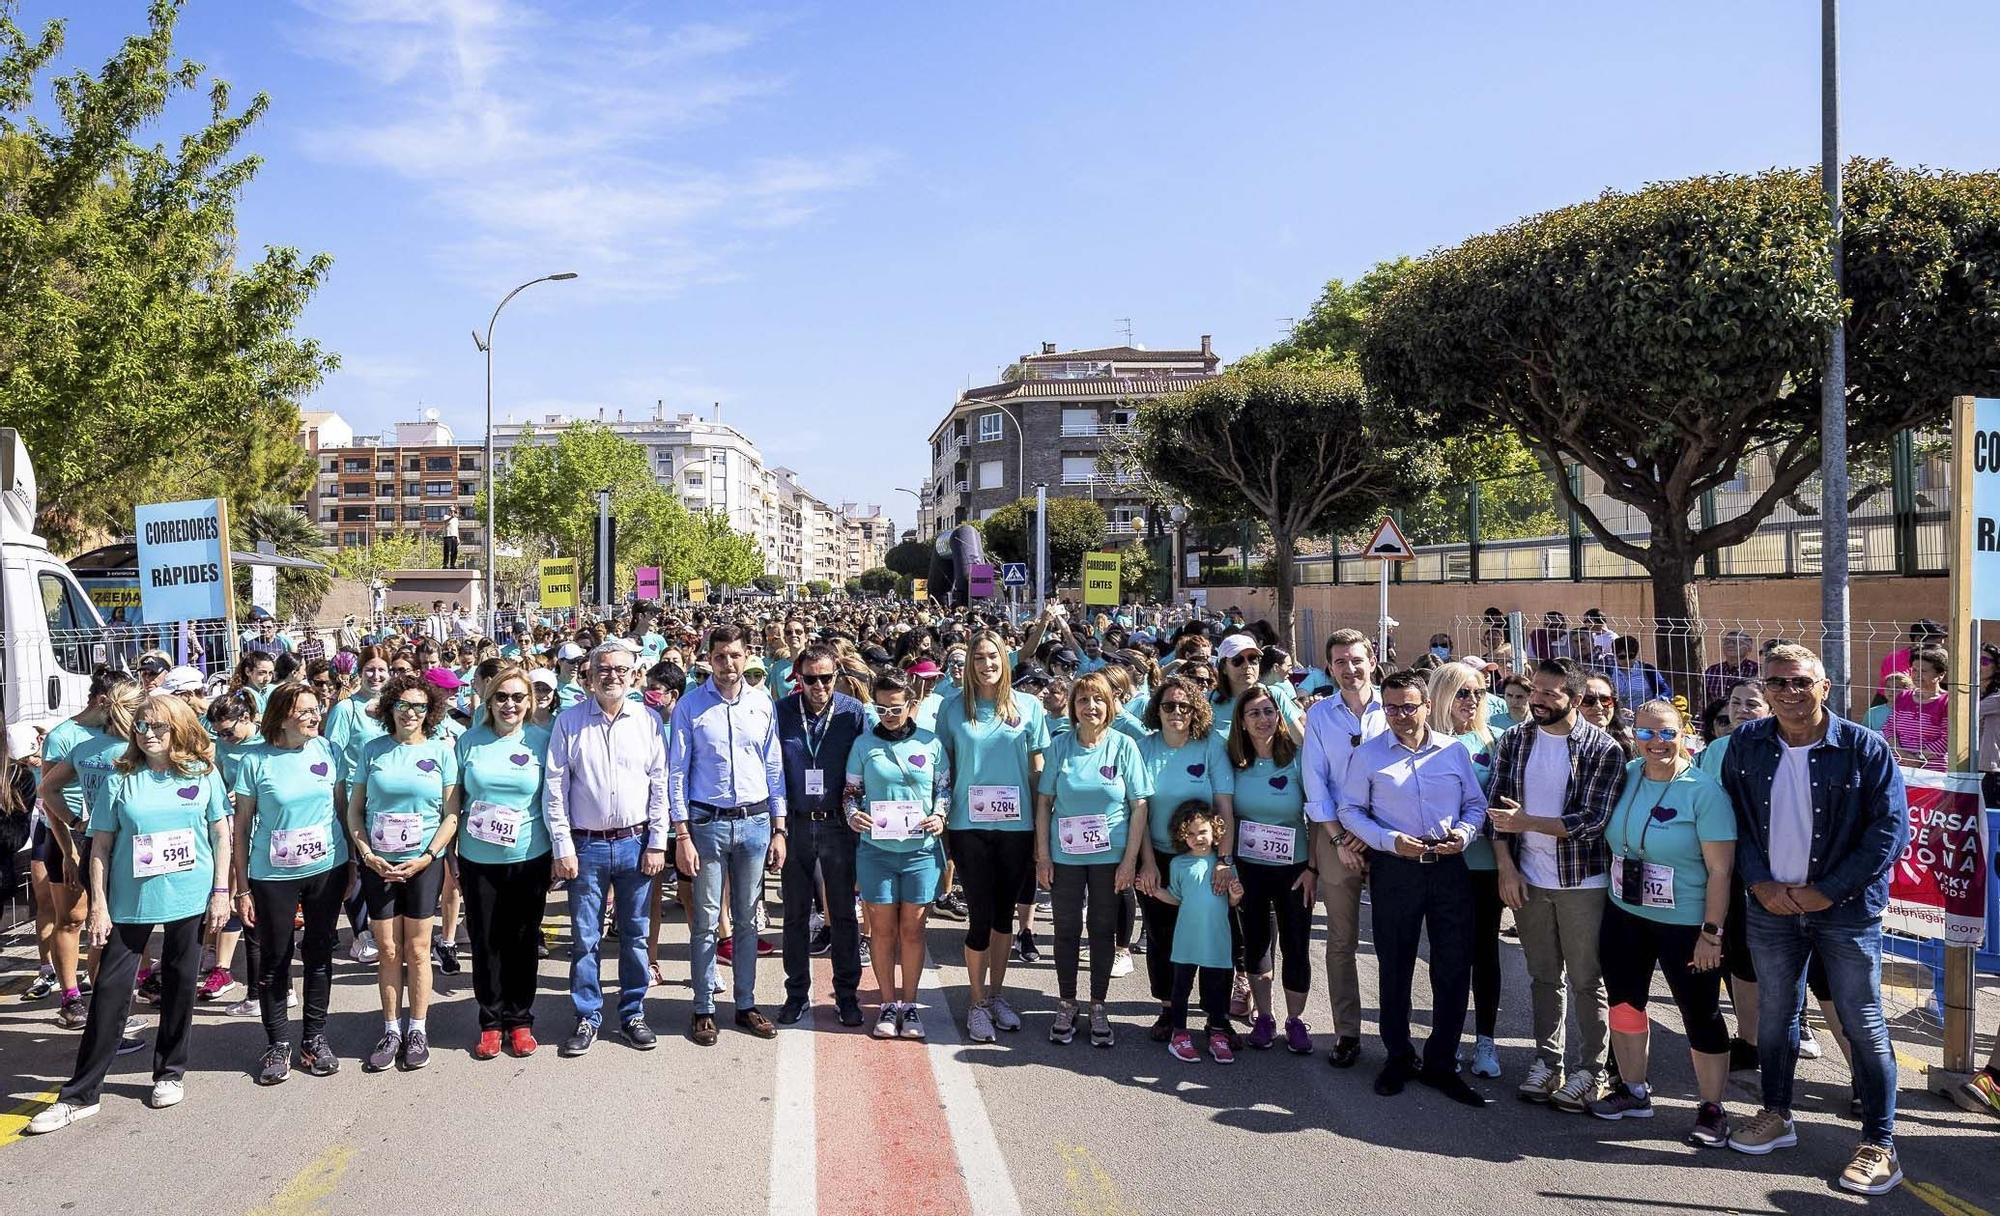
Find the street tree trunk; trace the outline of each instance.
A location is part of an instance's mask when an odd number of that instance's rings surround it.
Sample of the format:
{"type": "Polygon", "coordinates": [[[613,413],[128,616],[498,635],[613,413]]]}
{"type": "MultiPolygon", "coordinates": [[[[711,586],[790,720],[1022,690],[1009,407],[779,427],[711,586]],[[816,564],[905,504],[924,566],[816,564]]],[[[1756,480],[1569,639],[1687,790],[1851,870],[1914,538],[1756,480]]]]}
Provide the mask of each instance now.
{"type": "Polygon", "coordinates": [[[1276,580],[1277,631],[1284,648],[1296,658],[1297,651],[1294,627],[1294,605],[1295,535],[1282,530],[1274,521],[1272,528],[1276,580]]]}
{"type": "Polygon", "coordinates": [[[1686,696],[1692,714],[1699,715],[1704,707],[1699,704],[1704,654],[1699,589],[1694,577],[1699,555],[1680,536],[1667,536],[1656,530],[1649,548],[1647,566],[1651,578],[1654,622],[1654,660],[1675,690],[1686,696]]]}

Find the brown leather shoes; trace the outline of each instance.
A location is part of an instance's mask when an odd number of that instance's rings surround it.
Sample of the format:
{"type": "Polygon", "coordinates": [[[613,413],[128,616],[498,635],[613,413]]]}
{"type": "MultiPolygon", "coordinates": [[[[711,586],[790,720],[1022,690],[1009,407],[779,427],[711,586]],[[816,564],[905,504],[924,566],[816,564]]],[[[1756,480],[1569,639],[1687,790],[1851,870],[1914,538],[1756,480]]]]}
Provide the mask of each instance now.
{"type": "Polygon", "coordinates": [[[693,1016],[690,1026],[689,1037],[697,1045],[707,1047],[716,1045],[718,1034],[714,1016],[705,1014],[698,1014],[693,1016]]]}
{"type": "Polygon", "coordinates": [[[770,1039],[775,1037],[776,1029],[774,1023],[759,1011],[753,1008],[736,1012],[734,1019],[737,1026],[761,1038],[770,1039]]]}

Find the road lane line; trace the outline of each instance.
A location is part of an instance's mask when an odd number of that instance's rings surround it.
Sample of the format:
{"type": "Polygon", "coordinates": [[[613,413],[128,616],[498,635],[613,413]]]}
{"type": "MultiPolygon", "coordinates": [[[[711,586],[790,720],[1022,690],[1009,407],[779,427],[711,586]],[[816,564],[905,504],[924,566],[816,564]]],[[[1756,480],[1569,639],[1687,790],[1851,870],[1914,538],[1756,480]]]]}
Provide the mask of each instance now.
{"type": "Polygon", "coordinates": [[[1070,1209],[1076,1216],[1139,1216],[1137,1209],[1126,1204],[1115,1182],[1086,1147],[1065,1143],[1058,1146],[1058,1152],[1065,1164],[1065,1182],[1071,1197],[1070,1209]]]}
{"type": "Polygon", "coordinates": [[[42,1110],[54,1102],[58,1091],[44,1091],[20,1103],[0,1116],[0,1147],[4,1147],[23,1137],[27,1124],[42,1110]]]}
{"type": "MultiPolygon", "coordinates": [[[[815,1044],[819,1034],[821,1010],[815,1006],[807,1020],[794,1027],[779,1027],[775,1057],[776,1072],[773,1093],[773,1129],[769,1168],[769,1211],[772,1216],[812,1216],[817,1210],[817,1133],[815,1117],[815,1044]]],[[[823,960],[814,960],[815,983],[822,983],[823,960]]]]}
{"type": "Polygon", "coordinates": [[[1906,1188],[1932,1207],[1951,1216],[1992,1216],[1986,1210],[1945,1190],[1936,1184],[1911,1180],[1906,1182],[1906,1188]]]}
{"type": "Polygon", "coordinates": [[[326,1211],[321,1202],[330,1197],[353,1157],[354,1148],[337,1144],[328,1148],[305,1166],[265,1204],[251,1211],[247,1216],[312,1216],[326,1211]]]}
{"type": "Polygon", "coordinates": [[[937,1091],[944,1110],[973,1212],[983,1216],[1020,1216],[1022,1209],[991,1124],[987,1109],[968,1063],[963,1059],[959,1031],[934,965],[927,965],[921,976],[920,990],[930,995],[929,1008],[935,1012],[925,1023],[928,1039],[927,1050],[937,1091]]]}

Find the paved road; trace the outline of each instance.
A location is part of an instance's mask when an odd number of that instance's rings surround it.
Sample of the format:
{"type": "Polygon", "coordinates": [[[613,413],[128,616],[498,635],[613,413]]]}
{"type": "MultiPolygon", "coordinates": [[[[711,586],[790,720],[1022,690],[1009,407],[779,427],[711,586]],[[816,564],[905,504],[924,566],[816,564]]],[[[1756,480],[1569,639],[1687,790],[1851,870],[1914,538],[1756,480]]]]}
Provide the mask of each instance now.
{"type": "MultiPolygon", "coordinates": [[[[98,1117],[50,1138],[21,1139],[19,1126],[69,1071],[78,1038],[51,1025],[52,1007],[18,1000],[29,963],[14,942],[0,965],[0,1212],[250,1213],[563,1211],[763,1213],[1071,1213],[1083,1216],[1162,1216],[1182,1212],[1433,1212],[1468,1207],[1513,1213],[1694,1212],[1834,1212],[1865,1204],[1829,1186],[1855,1140],[1841,1063],[1802,1063],[1800,1148],[1761,1160],[1684,1146],[1692,1078],[1663,993],[1654,1072],[1661,1112],[1653,1121],[1610,1123],[1518,1104],[1508,1088],[1527,1061],[1526,981],[1511,945],[1502,1034],[1507,1083],[1481,1083],[1500,1100],[1484,1112],[1461,1109],[1420,1088],[1386,1101],[1368,1089],[1379,1048],[1345,1074],[1314,1058],[1248,1051],[1235,1068],[1179,1064],[1144,1036],[1151,1014],[1142,969],[1113,988],[1121,1041],[1111,1050],[1046,1042],[1055,979],[1049,964],[1025,969],[1027,1030],[992,1046],[963,1045],[943,1017],[932,1017],[930,1044],[879,1043],[836,1026],[825,1008],[814,1025],[764,1042],[727,1029],[713,1050],[688,1044],[685,929],[676,916],[667,933],[670,983],[648,1001],[662,1046],[648,1055],[605,1041],[584,1059],[470,1060],[474,1024],[469,974],[441,978],[432,1067],[417,1074],[364,1075],[357,1062],[379,1030],[371,969],[338,963],[331,1040],[347,1060],[340,1075],[260,1089],[250,1079],[263,1040],[256,1022],[200,1012],[186,1103],[163,1113],[144,1108],[148,1056],[120,1059],[98,1117]]],[[[1879,1211],[1974,1216],[2000,1196],[2000,1127],[1923,1093],[1921,1075],[1905,1067],[1899,1140],[1911,1187],[1873,1203],[1879,1211]]],[[[562,962],[545,963],[540,1031],[552,1040],[569,1029],[562,962]]],[[[947,965],[930,974],[927,997],[963,1013],[962,973],[947,965]]],[[[759,998],[774,1009],[783,984],[770,959],[759,969],[759,998]]],[[[958,932],[942,924],[930,936],[935,959],[955,957],[958,932]]],[[[1732,1082],[1732,1114],[1754,1111],[1755,1087],[1744,1077],[1732,1082]]],[[[1899,1044],[1913,1063],[1935,1051],[1908,1038],[1899,1044]]],[[[1327,1020],[1321,993],[1308,1016],[1327,1020]]]]}

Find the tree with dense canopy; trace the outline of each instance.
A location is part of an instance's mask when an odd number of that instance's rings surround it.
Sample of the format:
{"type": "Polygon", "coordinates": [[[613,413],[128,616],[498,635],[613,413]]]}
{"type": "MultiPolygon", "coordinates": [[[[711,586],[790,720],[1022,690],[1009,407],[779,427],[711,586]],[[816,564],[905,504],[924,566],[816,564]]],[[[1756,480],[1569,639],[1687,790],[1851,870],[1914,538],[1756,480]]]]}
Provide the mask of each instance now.
{"type": "MultiPolygon", "coordinates": [[[[1057,582],[1072,582],[1080,577],[1083,555],[1103,545],[1108,521],[1102,507],[1087,498],[1048,497],[1047,543],[1049,564],[1057,582]]],[[[997,510],[983,522],[982,534],[989,561],[1034,563],[1035,538],[1029,525],[1035,508],[1034,498],[1022,498],[997,510]]]]}

